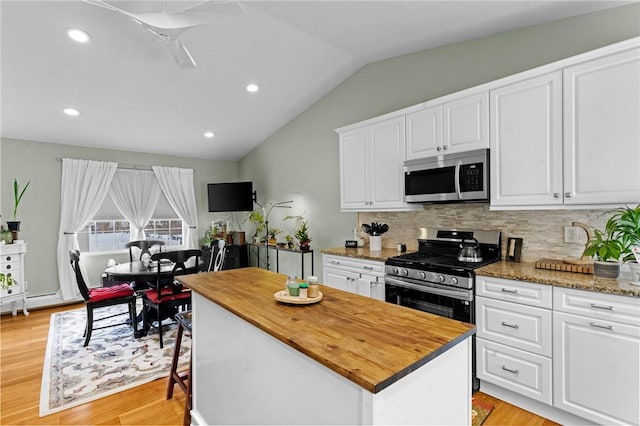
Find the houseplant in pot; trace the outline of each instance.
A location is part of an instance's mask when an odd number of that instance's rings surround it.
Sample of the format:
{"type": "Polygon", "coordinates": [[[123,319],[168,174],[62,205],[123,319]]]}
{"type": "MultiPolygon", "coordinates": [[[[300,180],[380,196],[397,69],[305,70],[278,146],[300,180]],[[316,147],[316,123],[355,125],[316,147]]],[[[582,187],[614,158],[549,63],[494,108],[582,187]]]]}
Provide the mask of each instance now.
{"type": "Polygon", "coordinates": [[[370,224],[362,224],[362,227],[369,236],[369,249],[372,251],[379,251],[382,249],[381,238],[382,234],[386,233],[389,229],[388,224],[374,222],[370,224]]]}
{"type": "Polygon", "coordinates": [[[596,276],[607,278],[617,278],[620,272],[620,268],[621,262],[633,260],[634,256],[632,252],[631,247],[635,245],[640,245],[640,205],[634,208],[626,207],[617,209],[606,212],[610,216],[605,225],[604,230],[595,229],[594,234],[583,253],[594,257],[594,272],[596,276]]]}
{"type": "Polygon", "coordinates": [[[7,221],[7,226],[9,230],[15,233],[20,230],[20,221],[16,221],[18,208],[24,194],[30,184],[30,181],[23,187],[21,191],[17,179],[14,179],[13,185],[14,193],[14,200],[13,221],[7,221]]]}
{"type": "Polygon", "coordinates": [[[309,228],[306,221],[302,221],[299,228],[295,231],[295,236],[299,243],[300,250],[305,251],[310,250],[310,244],[311,240],[309,234],[309,228]]]}

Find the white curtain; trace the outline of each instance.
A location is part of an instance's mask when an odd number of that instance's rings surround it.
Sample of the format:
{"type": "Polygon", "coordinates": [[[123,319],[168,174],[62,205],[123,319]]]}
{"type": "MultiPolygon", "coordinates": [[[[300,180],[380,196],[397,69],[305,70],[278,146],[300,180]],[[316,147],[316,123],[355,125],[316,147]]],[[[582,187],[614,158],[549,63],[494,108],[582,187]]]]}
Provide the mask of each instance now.
{"type": "Polygon", "coordinates": [[[153,166],[153,171],[163,192],[172,208],[173,208],[183,222],[183,231],[184,239],[183,244],[188,248],[198,248],[197,209],[193,179],[193,170],[168,167],[153,166]]]}
{"type": "Polygon", "coordinates": [[[109,192],[111,198],[118,209],[130,224],[130,241],[134,241],[146,239],[144,228],[151,218],[157,205],[161,192],[157,179],[152,171],[119,169],[115,173],[109,192]]]}
{"type": "Polygon", "coordinates": [[[63,300],[78,299],[79,293],[70,264],[69,251],[80,249],[76,233],[82,230],[95,215],[102,204],[107,194],[117,167],[117,163],[70,159],[64,158],[62,162],[61,195],[60,223],[57,255],[58,277],[63,300]]]}

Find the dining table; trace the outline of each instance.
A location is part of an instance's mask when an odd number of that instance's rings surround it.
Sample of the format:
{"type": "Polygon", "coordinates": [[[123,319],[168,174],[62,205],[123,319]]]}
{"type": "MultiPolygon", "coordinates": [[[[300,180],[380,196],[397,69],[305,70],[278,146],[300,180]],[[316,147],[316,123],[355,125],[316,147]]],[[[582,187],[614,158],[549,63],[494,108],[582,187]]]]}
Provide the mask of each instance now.
{"type": "MultiPolygon", "coordinates": [[[[151,288],[155,285],[157,274],[158,276],[158,262],[154,261],[144,262],[140,261],[127,262],[114,265],[106,268],[104,272],[109,282],[133,282],[132,286],[136,292],[151,288]]],[[[171,262],[160,261],[160,276],[171,277],[175,263],[171,262]]],[[[199,262],[197,270],[195,267],[195,257],[184,263],[187,268],[187,273],[194,273],[200,271],[207,266],[199,262]]],[[[161,309],[161,318],[164,319],[171,317],[176,313],[171,310],[164,312],[161,309]]],[[[141,337],[147,334],[148,327],[141,327],[136,334],[136,337],[141,337]]],[[[142,322],[142,312],[140,312],[137,317],[138,322],[142,322]]],[[[156,315],[151,313],[152,317],[156,315]]]]}

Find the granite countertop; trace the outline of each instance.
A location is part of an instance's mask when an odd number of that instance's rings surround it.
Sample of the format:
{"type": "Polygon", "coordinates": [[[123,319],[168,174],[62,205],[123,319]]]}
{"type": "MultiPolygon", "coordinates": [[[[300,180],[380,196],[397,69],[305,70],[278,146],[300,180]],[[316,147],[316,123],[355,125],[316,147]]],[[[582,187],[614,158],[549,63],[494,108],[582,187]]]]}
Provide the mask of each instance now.
{"type": "Polygon", "coordinates": [[[620,276],[617,280],[600,278],[590,274],[556,271],[535,268],[534,262],[511,262],[501,261],[480,268],[476,270],[476,274],[481,275],[507,279],[526,281],[557,286],[625,296],[640,297],[640,286],[631,284],[631,276],[630,272],[623,270],[620,276]]]}
{"type": "Polygon", "coordinates": [[[410,252],[400,252],[393,248],[384,248],[380,251],[370,251],[368,247],[354,248],[337,247],[335,248],[331,248],[320,250],[324,254],[343,256],[385,262],[388,258],[408,253],[410,252]]]}
{"type": "Polygon", "coordinates": [[[321,285],[322,302],[304,306],[283,304],[274,300],[274,293],[283,289],[287,276],[255,267],[250,267],[207,273],[177,276],[177,280],[197,293],[330,369],[373,393],[377,393],[476,333],[474,325],[403,307],[321,285]]]}

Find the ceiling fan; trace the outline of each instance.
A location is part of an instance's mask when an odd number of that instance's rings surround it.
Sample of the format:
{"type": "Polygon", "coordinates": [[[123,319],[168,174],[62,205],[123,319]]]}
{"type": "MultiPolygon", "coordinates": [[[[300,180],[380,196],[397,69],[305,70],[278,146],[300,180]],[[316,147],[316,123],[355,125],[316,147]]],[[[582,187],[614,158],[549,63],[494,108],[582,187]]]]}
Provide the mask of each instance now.
{"type": "Polygon", "coordinates": [[[103,0],[84,0],[85,2],[123,14],[142,26],[164,43],[178,65],[182,69],[196,68],[196,62],[179,38],[182,33],[188,29],[214,22],[219,15],[239,15],[245,11],[237,0],[208,0],[202,1],[193,6],[178,12],[168,12],[165,7],[165,1],[162,2],[162,7],[159,12],[145,13],[133,13],[117,7],[103,0]]]}

